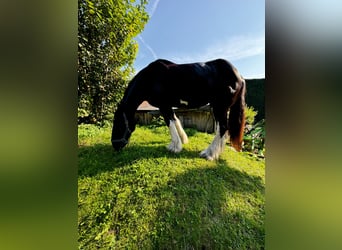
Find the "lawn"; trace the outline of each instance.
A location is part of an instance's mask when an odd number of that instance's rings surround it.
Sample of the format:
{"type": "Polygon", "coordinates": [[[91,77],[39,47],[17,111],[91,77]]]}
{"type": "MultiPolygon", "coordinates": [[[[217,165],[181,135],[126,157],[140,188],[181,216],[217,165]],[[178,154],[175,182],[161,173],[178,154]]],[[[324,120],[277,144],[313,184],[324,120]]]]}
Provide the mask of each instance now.
{"type": "Polygon", "coordinates": [[[189,144],[184,145],[183,151],[178,154],[169,153],[166,148],[171,139],[166,126],[151,128],[138,126],[131,138],[130,144],[120,152],[115,152],[110,143],[111,127],[100,128],[90,125],[79,125],[78,130],[79,159],[78,182],[78,240],[80,249],[244,249],[264,249],[265,189],[265,161],[244,152],[240,153],[233,151],[228,145],[218,161],[208,161],[199,157],[199,153],[212,141],[214,135],[198,132],[192,129],[185,129],[189,137],[189,144]]]}

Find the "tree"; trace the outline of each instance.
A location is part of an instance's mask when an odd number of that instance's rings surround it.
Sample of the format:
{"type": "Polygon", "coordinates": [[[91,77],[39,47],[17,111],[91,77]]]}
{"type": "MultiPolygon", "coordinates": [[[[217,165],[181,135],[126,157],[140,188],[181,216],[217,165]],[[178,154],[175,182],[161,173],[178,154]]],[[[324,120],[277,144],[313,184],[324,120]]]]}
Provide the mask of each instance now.
{"type": "Polygon", "coordinates": [[[139,34],[143,29],[148,20],[148,15],[145,10],[147,0],[78,0],[78,112],[79,122],[94,123],[101,122],[107,114],[112,114],[118,103],[122,98],[124,90],[127,85],[127,81],[133,72],[133,62],[137,54],[138,44],[132,39],[139,34]]]}

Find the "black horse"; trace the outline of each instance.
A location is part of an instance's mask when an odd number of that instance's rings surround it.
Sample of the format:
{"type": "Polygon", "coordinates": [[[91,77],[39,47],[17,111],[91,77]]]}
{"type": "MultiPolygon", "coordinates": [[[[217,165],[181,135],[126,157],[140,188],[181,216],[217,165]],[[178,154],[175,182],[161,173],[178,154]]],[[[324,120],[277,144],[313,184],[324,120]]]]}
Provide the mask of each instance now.
{"type": "Polygon", "coordinates": [[[131,80],[119,105],[115,114],[111,140],[114,149],[120,150],[127,144],[132,133],[135,129],[136,122],[134,117],[137,107],[145,100],[153,106],[158,107],[171,133],[171,142],[167,149],[173,152],[181,152],[183,143],[189,142],[187,136],[173,110],[172,107],[181,107],[195,108],[205,105],[209,103],[212,107],[214,116],[217,123],[217,133],[213,141],[208,147],[200,153],[201,157],[205,157],[209,160],[217,159],[223,150],[228,130],[231,144],[237,151],[241,151],[245,120],[244,108],[245,104],[246,83],[233,65],[226,60],[220,59],[202,63],[177,64],[167,60],[160,59],[151,63],[143,69],[131,80]],[[227,118],[229,110],[229,118],[227,118]]]}

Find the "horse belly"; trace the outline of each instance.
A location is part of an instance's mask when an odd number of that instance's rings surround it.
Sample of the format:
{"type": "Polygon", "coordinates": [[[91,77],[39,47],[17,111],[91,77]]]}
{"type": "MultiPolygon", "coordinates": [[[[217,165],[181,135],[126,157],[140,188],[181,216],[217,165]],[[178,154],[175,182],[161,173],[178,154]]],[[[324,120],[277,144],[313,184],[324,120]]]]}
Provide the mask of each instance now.
{"type": "Polygon", "coordinates": [[[196,78],[198,79],[190,79],[193,81],[184,82],[180,88],[179,90],[180,92],[180,104],[186,105],[189,108],[196,108],[205,105],[209,103],[210,96],[210,92],[206,81],[200,78],[196,78]]]}
{"type": "Polygon", "coordinates": [[[200,107],[208,104],[209,102],[207,98],[197,98],[191,97],[193,98],[188,98],[184,97],[179,99],[179,102],[176,107],[185,108],[191,108],[191,109],[200,107]]]}

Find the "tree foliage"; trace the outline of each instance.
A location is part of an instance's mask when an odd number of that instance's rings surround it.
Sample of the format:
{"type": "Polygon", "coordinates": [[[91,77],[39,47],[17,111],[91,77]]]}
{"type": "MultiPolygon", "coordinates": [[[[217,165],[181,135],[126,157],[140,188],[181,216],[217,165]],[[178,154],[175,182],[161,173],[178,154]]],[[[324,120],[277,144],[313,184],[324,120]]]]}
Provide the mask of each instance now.
{"type": "Polygon", "coordinates": [[[148,16],[145,9],[148,0],[78,0],[78,109],[79,122],[95,123],[103,121],[106,115],[113,113],[114,109],[121,98],[127,85],[127,81],[133,71],[132,65],[137,53],[138,45],[133,39],[136,36],[143,30],[144,26],[148,20],[148,16]]]}

